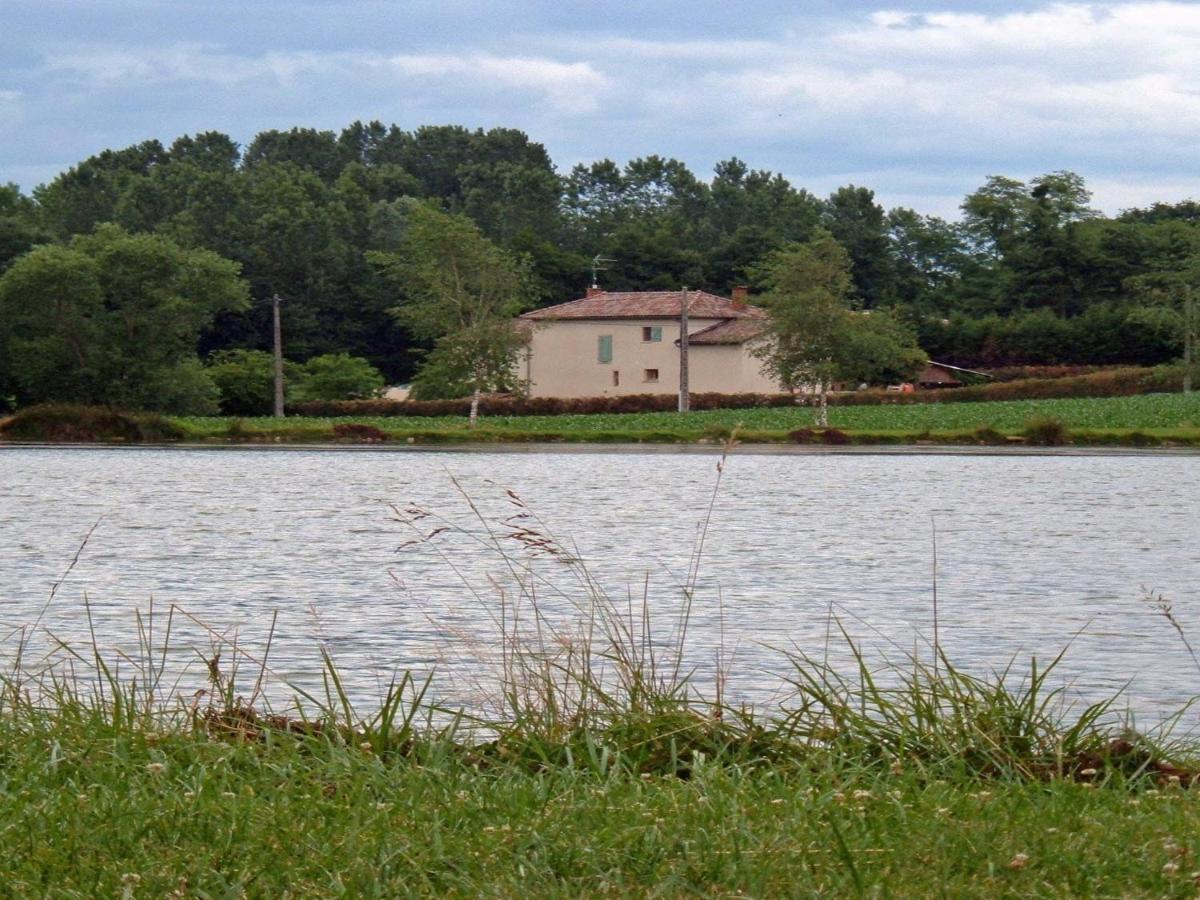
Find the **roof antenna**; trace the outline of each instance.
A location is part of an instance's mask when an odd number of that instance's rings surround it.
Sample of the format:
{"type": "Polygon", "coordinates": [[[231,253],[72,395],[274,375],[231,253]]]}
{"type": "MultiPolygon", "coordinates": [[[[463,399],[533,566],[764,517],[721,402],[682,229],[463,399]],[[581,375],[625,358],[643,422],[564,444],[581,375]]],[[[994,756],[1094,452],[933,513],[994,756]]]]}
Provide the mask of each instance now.
{"type": "Polygon", "coordinates": [[[591,265],[591,288],[595,290],[599,288],[598,281],[598,272],[602,271],[606,271],[608,267],[603,263],[608,263],[615,262],[615,259],[602,257],[599,253],[592,258],[591,265]]]}

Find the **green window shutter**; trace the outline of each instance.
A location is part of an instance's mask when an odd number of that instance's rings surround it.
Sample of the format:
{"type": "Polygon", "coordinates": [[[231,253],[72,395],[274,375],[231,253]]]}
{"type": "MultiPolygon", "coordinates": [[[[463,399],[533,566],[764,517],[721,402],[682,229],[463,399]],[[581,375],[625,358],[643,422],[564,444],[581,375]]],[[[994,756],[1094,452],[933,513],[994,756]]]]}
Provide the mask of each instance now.
{"type": "Polygon", "coordinates": [[[603,335],[598,338],[598,363],[611,363],[613,358],[613,340],[611,335],[603,335]]]}
{"type": "Polygon", "coordinates": [[[651,341],[656,342],[661,342],[662,338],[662,329],[659,325],[651,328],[651,341]]]}

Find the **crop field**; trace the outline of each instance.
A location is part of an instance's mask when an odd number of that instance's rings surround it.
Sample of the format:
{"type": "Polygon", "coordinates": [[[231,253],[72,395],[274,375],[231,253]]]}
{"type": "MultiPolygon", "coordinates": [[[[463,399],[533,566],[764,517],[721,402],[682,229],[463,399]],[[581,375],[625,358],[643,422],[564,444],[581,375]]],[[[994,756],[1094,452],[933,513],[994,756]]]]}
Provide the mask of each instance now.
{"type": "MultiPolygon", "coordinates": [[[[959,432],[988,427],[1004,433],[1019,433],[1032,417],[1051,416],[1070,429],[1113,430],[1188,430],[1200,427],[1200,394],[1155,394],[1115,398],[1083,398],[957,403],[940,403],[829,407],[830,426],[853,432],[959,432]]],[[[588,435],[618,436],[661,435],[693,440],[719,429],[738,428],[748,432],[786,432],[814,425],[815,415],[810,407],[697,411],[686,414],[657,412],[647,413],[506,417],[480,417],[480,431],[486,434],[559,435],[566,439],[586,439],[588,435]]],[[[373,426],[391,435],[466,430],[466,417],[450,416],[438,418],[381,417],[348,419],[252,418],[239,421],[250,432],[285,434],[291,439],[302,439],[309,431],[318,440],[336,424],[354,422],[373,426]]],[[[220,418],[191,418],[178,421],[198,437],[225,432],[232,420],[220,418]]]]}

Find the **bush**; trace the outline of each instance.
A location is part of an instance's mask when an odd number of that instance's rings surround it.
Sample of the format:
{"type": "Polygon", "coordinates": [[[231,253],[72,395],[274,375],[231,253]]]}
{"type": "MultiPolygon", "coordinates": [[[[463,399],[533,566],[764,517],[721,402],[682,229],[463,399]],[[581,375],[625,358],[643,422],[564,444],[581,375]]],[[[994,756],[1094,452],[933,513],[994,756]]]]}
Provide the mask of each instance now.
{"type": "MultiPolygon", "coordinates": [[[[527,398],[511,395],[484,395],[480,402],[480,415],[493,416],[561,415],[607,413],[669,412],[677,410],[677,396],[668,394],[640,394],[611,397],[576,398],[527,398]]],[[[383,400],[298,402],[289,407],[289,412],[298,415],[321,417],[369,417],[392,416],[424,417],[467,416],[470,405],[469,398],[447,400],[383,400]]],[[[691,409],[698,410],[793,406],[797,399],[789,394],[768,395],[699,393],[691,395],[691,409]]]]}
{"type": "Polygon", "coordinates": [[[1050,416],[1036,416],[1030,418],[1026,423],[1023,433],[1028,443],[1043,446],[1060,446],[1069,443],[1069,431],[1065,425],[1060,419],[1050,416]]]}
{"type": "Polygon", "coordinates": [[[151,443],[177,441],[184,437],[183,430],[156,413],[126,413],[107,408],[64,404],[46,404],[27,407],[0,424],[0,435],[9,440],[37,441],[50,443],[69,442],[85,443],[98,442],[110,442],[151,443]]]}
{"type": "Polygon", "coordinates": [[[972,435],[976,442],[987,445],[1003,445],[1008,443],[1008,437],[991,426],[981,426],[974,431],[972,435]]]}
{"type": "Polygon", "coordinates": [[[822,444],[829,445],[845,445],[851,442],[849,437],[845,432],[835,428],[825,428],[820,434],[820,440],[822,444]]]}
{"type": "Polygon", "coordinates": [[[210,373],[197,358],[189,358],[181,361],[173,367],[155,370],[144,384],[142,395],[147,399],[143,409],[182,415],[204,416],[215,415],[220,411],[220,390],[210,373]]]}
{"type": "Polygon", "coordinates": [[[1089,374],[1063,378],[1035,378],[928,391],[918,391],[907,394],[874,390],[831,395],[829,403],[845,405],[871,405],[891,403],[936,403],[1127,396],[1155,393],[1178,392],[1182,386],[1182,366],[1161,366],[1153,368],[1138,367],[1106,369],[1089,374]]]}
{"type": "Polygon", "coordinates": [[[358,423],[340,423],[333,426],[333,433],[336,439],[364,443],[377,443],[386,441],[388,436],[385,432],[374,426],[358,423]]]}
{"type": "Polygon", "coordinates": [[[337,401],[373,398],[379,395],[386,383],[381,373],[365,359],[344,353],[338,353],[315,357],[304,363],[301,376],[293,391],[293,395],[298,402],[317,401],[337,401]]]}
{"type": "Polygon", "coordinates": [[[806,427],[789,432],[788,437],[792,442],[802,444],[822,444],[831,446],[846,445],[852,443],[848,433],[835,428],[828,428],[818,429],[806,427]]]}
{"type": "MultiPolygon", "coordinates": [[[[1067,378],[1034,378],[945,389],[904,393],[873,390],[829,394],[830,405],[865,405],[970,402],[1005,400],[1132,396],[1150,393],[1178,392],[1182,385],[1182,367],[1176,366],[1107,369],[1067,378]]],[[[510,395],[486,395],[480,401],[481,416],[549,416],[575,414],[665,412],[677,410],[677,398],[670,394],[643,394],[612,397],[572,398],[526,398],[510,395]]],[[[319,417],[371,417],[394,416],[422,417],[467,416],[470,404],[468,399],[395,401],[377,399],[358,401],[300,402],[288,407],[292,414],[319,417]]],[[[805,397],[788,394],[734,394],[700,393],[691,395],[692,410],[788,407],[802,403],[805,397]]]]}
{"type": "MultiPolygon", "coordinates": [[[[263,416],[272,414],[274,403],[274,357],[267,351],[238,349],[214,352],[209,358],[208,372],[219,389],[221,414],[228,416],[263,416]]],[[[289,388],[302,377],[302,369],[294,363],[284,362],[285,383],[289,388]]]]}

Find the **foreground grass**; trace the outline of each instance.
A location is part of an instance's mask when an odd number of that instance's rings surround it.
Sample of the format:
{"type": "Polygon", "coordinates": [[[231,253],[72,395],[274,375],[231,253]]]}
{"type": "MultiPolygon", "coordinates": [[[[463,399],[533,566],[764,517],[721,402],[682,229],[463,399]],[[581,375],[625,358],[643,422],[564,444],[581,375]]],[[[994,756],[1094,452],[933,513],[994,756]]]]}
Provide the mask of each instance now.
{"type": "MultiPolygon", "coordinates": [[[[357,423],[377,429],[389,440],[421,442],[494,441],[690,442],[722,439],[736,428],[745,441],[788,442],[790,433],[813,425],[813,410],[801,407],[701,411],[689,413],[648,413],[511,417],[484,417],[476,430],[469,429],[465,417],[421,418],[387,417],[350,419],[272,418],[229,419],[217,418],[183,418],[174,420],[192,440],[329,441],[337,438],[332,429],[339,424],[357,423]]],[[[868,406],[835,406],[829,410],[830,426],[847,432],[853,441],[864,443],[911,443],[917,441],[953,443],[980,443],[979,429],[989,429],[999,436],[1020,437],[1031,418],[1048,417],[1058,420],[1069,430],[1068,441],[1086,444],[1121,444],[1200,443],[1200,395],[1162,395],[1107,398],[1086,398],[943,404],[939,403],[868,406]]]]}
{"type": "Polygon", "coordinates": [[[773,770],[697,766],[689,779],[557,769],[537,772],[513,765],[480,770],[430,748],[424,759],[381,759],[369,752],[318,740],[276,736],[264,743],[231,743],[182,732],[161,734],[51,719],[31,728],[5,723],[0,731],[0,879],[8,896],[392,896],[407,894],[579,896],[584,894],[789,896],[834,894],[984,896],[1194,896],[1195,854],[1200,853],[1200,801],[1192,791],[1073,783],[928,779],[915,770],[895,774],[849,768],[773,770]]]}

